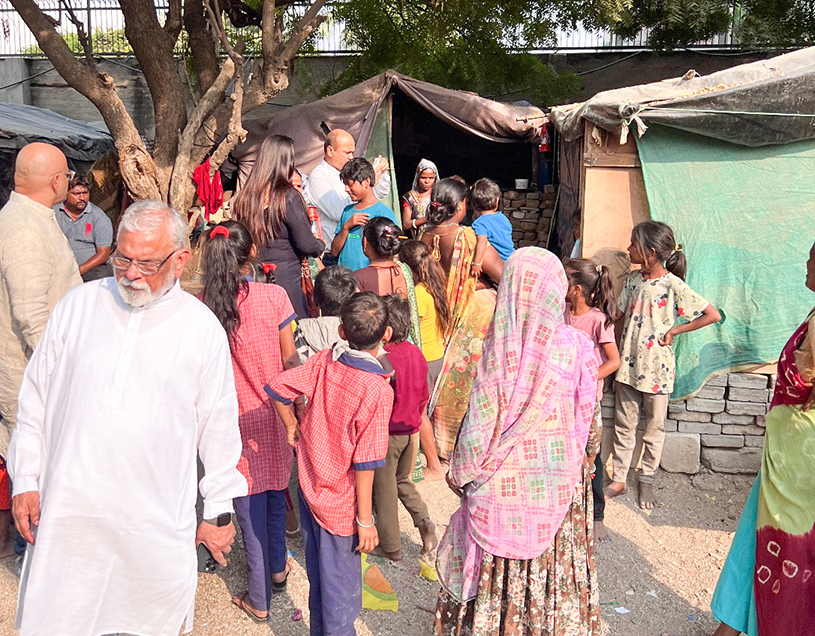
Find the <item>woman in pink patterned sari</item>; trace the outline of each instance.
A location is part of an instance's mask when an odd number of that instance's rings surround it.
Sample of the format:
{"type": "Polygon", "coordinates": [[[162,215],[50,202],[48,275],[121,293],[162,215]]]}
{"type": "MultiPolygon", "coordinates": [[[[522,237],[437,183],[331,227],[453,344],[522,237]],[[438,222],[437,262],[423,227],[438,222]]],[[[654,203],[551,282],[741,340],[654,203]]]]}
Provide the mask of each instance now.
{"type": "Polygon", "coordinates": [[[582,333],[564,324],[567,281],[562,265],[551,252],[531,247],[518,250],[507,260],[499,288],[495,316],[487,334],[466,414],[451,461],[448,482],[463,498],[439,547],[437,567],[442,585],[436,616],[436,634],[443,636],[585,636],[595,632],[599,608],[594,575],[590,473],[594,457],[587,457],[587,445],[595,406],[598,366],[591,341],[582,333]]]}

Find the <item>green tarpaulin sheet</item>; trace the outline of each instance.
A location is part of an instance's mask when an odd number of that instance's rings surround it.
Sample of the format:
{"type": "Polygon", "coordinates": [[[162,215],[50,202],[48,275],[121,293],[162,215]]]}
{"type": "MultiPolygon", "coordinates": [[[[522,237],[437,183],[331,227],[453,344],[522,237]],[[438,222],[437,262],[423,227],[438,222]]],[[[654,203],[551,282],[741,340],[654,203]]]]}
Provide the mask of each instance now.
{"type": "Polygon", "coordinates": [[[724,320],[719,324],[679,336],[676,341],[677,375],[674,398],[684,397],[697,391],[710,376],[750,365],[775,362],[785,342],[815,304],[815,295],[805,288],[805,263],[815,235],[815,141],[802,141],[786,145],[748,148],[653,124],[637,141],[652,219],[671,224],[688,258],[688,284],[723,312],[724,320]]]}

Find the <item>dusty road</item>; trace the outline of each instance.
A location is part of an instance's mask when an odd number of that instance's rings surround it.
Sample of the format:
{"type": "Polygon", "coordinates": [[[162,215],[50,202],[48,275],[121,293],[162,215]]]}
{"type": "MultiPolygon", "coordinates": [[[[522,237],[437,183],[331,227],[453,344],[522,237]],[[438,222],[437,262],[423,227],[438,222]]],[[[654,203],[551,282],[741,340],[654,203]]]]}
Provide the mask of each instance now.
{"type": "MultiPolygon", "coordinates": [[[[657,483],[657,495],[663,505],[648,514],[637,510],[633,494],[624,496],[607,505],[606,520],[614,541],[598,546],[598,572],[601,592],[603,636],[700,636],[711,634],[715,626],[709,603],[734,530],[753,478],[744,476],[702,475],[690,477],[660,473],[657,483]],[[630,613],[618,614],[615,608],[626,608],[630,613]]],[[[231,595],[245,589],[244,565],[240,549],[236,550],[228,568],[216,575],[200,575],[193,635],[200,636],[248,635],[303,636],[308,634],[307,581],[300,542],[290,542],[290,549],[296,553],[296,564],[290,577],[288,593],[274,598],[269,625],[256,625],[229,603],[231,595]],[[291,620],[297,608],[303,611],[301,621],[291,620]]],[[[364,611],[357,624],[359,636],[397,636],[430,634],[437,586],[418,577],[419,536],[402,510],[404,560],[398,564],[378,562],[382,571],[400,597],[399,613],[364,611]]],[[[12,636],[17,587],[13,558],[0,562],[0,636],[12,636]]],[[[423,483],[418,485],[441,532],[458,502],[443,482],[423,483]]]]}

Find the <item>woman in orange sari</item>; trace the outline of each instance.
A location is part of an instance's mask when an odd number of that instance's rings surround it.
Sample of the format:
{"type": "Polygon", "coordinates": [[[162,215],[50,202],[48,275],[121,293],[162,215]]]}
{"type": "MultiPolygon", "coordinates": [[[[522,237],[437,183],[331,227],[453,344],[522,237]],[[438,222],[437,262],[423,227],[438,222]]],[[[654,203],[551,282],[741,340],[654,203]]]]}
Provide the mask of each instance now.
{"type": "Polygon", "coordinates": [[[443,365],[431,397],[432,422],[439,456],[442,461],[447,461],[452,453],[460,425],[467,409],[470,393],[483,340],[495,309],[495,288],[501,277],[503,262],[495,250],[489,245],[481,265],[482,277],[477,279],[472,273],[476,239],[473,229],[459,225],[466,214],[467,185],[453,179],[443,179],[434,185],[426,214],[427,222],[420,239],[429,246],[448,276],[447,295],[451,317],[445,336],[446,351],[443,365]]]}

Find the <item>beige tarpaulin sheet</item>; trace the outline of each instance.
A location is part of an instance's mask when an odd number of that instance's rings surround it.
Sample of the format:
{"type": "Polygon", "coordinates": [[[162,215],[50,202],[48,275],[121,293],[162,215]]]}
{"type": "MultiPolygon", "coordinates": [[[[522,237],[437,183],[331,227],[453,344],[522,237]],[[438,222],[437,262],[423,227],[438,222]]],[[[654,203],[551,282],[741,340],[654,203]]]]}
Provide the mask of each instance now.
{"type": "Polygon", "coordinates": [[[232,155],[239,168],[239,184],[243,182],[253,167],[257,151],[264,138],[271,134],[284,134],[294,139],[297,167],[307,174],[322,160],[324,137],[321,122],[329,129],[345,129],[356,139],[357,155],[364,156],[375,124],[377,110],[392,90],[397,87],[406,95],[445,123],[489,141],[507,143],[524,141],[535,142],[540,136],[541,127],[547,122],[543,110],[532,106],[517,106],[496,102],[468,92],[452,90],[414,79],[393,71],[388,71],[362,83],[321,100],[282,111],[267,119],[245,121],[244,125],[249,133],[246,141],[234,149],[232,155]]]}

